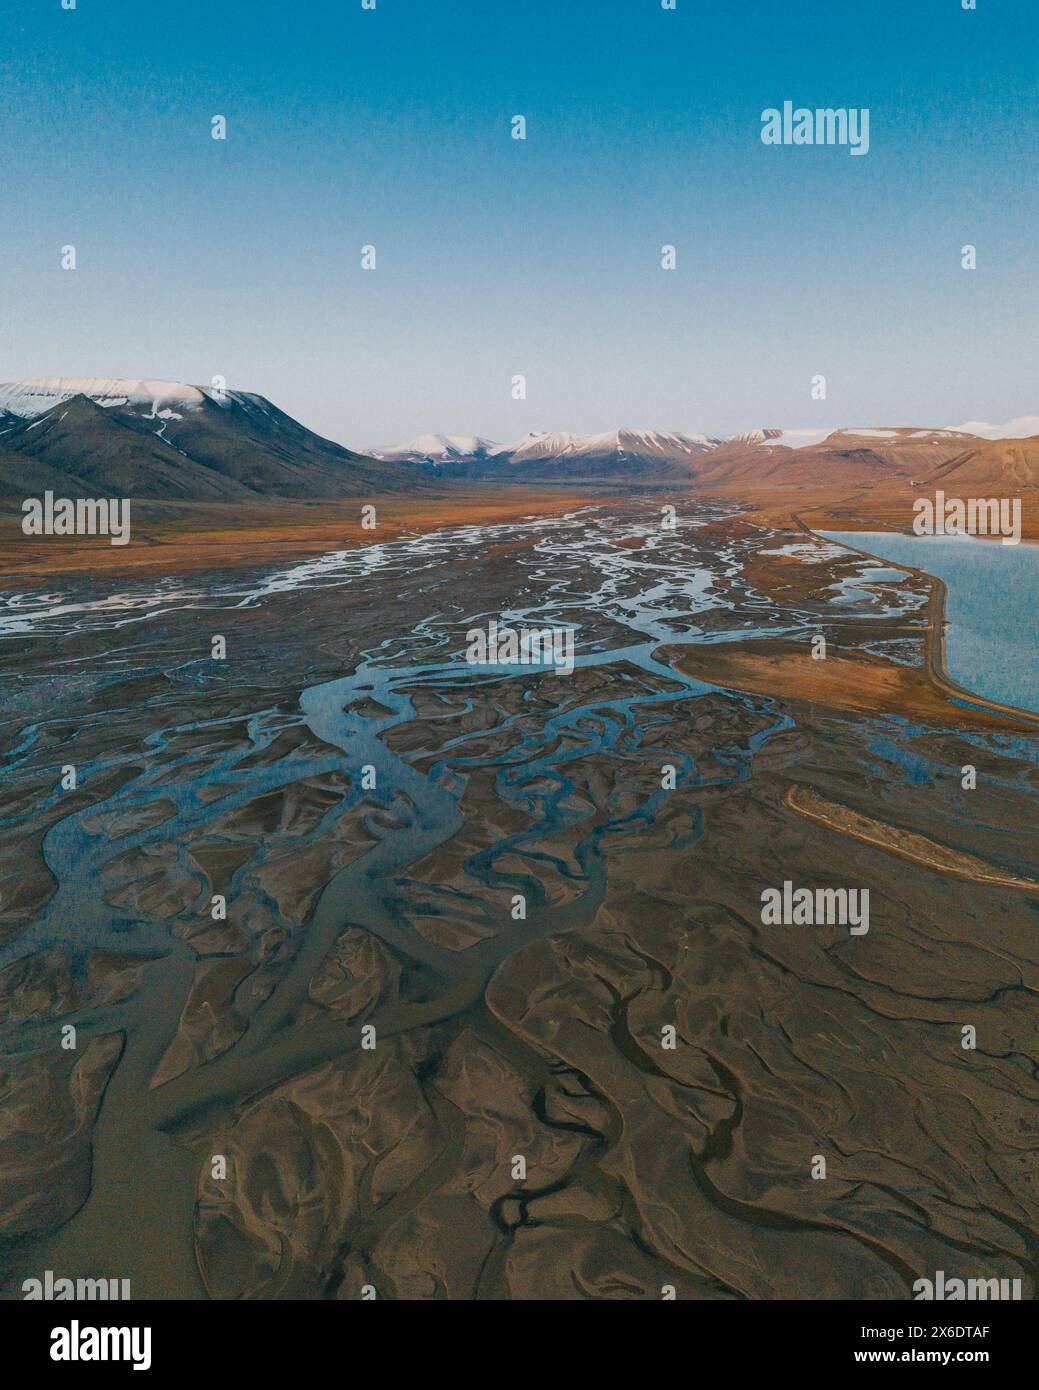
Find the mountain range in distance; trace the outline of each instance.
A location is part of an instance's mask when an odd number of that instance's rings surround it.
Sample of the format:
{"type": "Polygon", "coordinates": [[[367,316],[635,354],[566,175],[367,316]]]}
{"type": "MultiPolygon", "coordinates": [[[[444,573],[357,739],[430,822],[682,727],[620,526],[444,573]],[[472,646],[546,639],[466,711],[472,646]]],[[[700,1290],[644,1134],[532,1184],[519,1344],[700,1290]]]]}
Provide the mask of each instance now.
{"type": "Polygon", "coordinates": [[[727,438],[697,434],[621,428],[603,434],[533,433],[509,445],[477,436],[425,435],[400,446],[371,448],[373,456],[445,479],[495,480],[545,484],[555,481],[654,478],[679,480],[710,488],[817,487],[887,481],[921,482],[954,477],[964,485],[1005,479],[1024,487],[1039,486],[1039,417],[1021,417],[1002,427],[972,421],[971,426],[929,428],[759,429],[727,438]]]}
{"type": "Polygon", "coordinates": [[[373,455],[387,461],[417,465],[445,477],[514,480],[519,469],[525,482],[548,482],[558,478],[575,479],[642,475],[688,477],[696,458],[723,442],[704,435],[621,428],[606,433],[585,435],[563,432],[534,432],[511,444],[498,444],[480,437],[426,435],[401,446],[372,449],[373,455]]]}
{"type": "Polygon", "coordinates": [[[242,504],[265,499],[326,500],[440,492],[451,481],[518,483],[530,486],[646,479],[731,492],[887,484],[968,488],[1039,487],[1039,416],[1023,417],[998,427],[978,422],[943,428],[761,429],[726,438],[694,433],[626,428],[595,434],[537,431],[507,445],[478,436],[428,434],[398,446],[355,451],[315,434],[259,394],[148,380],[56,378],[0,384],[0,497],[24,499],[49,489],[59,496],[125,496],[152,500],[242,504]]]}

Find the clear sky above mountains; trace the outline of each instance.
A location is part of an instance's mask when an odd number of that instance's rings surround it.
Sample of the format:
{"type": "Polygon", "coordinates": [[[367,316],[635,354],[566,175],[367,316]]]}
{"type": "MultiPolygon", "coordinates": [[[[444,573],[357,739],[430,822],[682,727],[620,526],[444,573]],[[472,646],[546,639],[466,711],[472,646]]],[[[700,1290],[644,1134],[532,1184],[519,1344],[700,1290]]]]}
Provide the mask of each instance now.
{"type": "Polygon", "coordinates": [[[935,424],[1035,413],[1039,12],[1024,0],[963,11],[958,0],[720,4],[683,0],[669,13],[655,0],[379,0],[371,13],[356,0],[314,0],[295,9],[241,0],[150,7],[131,0],[78,0],[74,12],[13,3],[0,16],[4,196],[0,201],[0,380],[51,375],[156,377],[260,391],[313,428],[356,447],[438,430],[512,439],[532,429],[603,430],[619,423],[726,434],[758,425],[935,424]],[[805,106],[870,108],[870,154],[856,159],[843,147],[767,147],[760,142],[761,112],[788,99],[805,106]],[[677,270],[660,270],[662,245],[677,247],[677,270]],[[963,244],[977,246],[978,270],[961,269],[963,244]],[[827,376],[827,400],[810,399],[814,374],[827,376]],[[377,247],[377,270],[361,270],[363,244],[377,247]],[[527,376],[527,400],[511,399],[511,377],[527,376]],[[511,139],[510,119],[525,114],[528,139],[511,139]],[[227,141],[211,140],[210,120],[227,117],[227,141]],[[61,270],[61,247],[76,246],[77,269],[61,270]]]}

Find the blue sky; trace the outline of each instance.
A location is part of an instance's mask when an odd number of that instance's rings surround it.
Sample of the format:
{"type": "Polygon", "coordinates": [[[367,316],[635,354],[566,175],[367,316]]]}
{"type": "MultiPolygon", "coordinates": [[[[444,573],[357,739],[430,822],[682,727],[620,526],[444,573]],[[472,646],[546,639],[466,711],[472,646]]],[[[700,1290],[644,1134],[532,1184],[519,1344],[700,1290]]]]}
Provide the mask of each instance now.
{"type": "Polygon", "coordinates": [[[78,1],[74,12],[44,1],[7,5],[0,20],[0,138],[4,152],[0,226],[0,379],[50,375],[160,377],[206,384],[214,375],[267,395],[313,428],[358,447],[432,430],[513,438],[534,429],[604,430],[619,424],[725,433],[760,425],[937,424],[1037,413],[1039,10],[1030,0],[979,0],[971,13],[956,0],[713,0],[679,0],[673,13],[651,0],[386,0],[367,13],[358,0],[309,0],[293,9],[273,0],[78,1]],[[804,106],[869,107],[871,150],[864,158],[834,147],[765,147],[760,112],[787,99],[804,106]],[[978,270],[960,269],[960,246],[978,246],[978,270]],[[211,115],[227,116],[227,142],[210,139],[211,115]],[[678,270],[659,269],[663,244],[677,246],[678,270]],[[527,116],[527,141],[509,138],[513,113],[527,116]],[[378,270],[361,270],[360,247],[377,246],[378,270]],[[827,401],[809,398],[813,374],[826,374],[827,401]],[[76,245],[77,270],[60,269],[60,247],[76,245]],[[512,374],[527,376],[527,400],[511,399],[512,374]]]}

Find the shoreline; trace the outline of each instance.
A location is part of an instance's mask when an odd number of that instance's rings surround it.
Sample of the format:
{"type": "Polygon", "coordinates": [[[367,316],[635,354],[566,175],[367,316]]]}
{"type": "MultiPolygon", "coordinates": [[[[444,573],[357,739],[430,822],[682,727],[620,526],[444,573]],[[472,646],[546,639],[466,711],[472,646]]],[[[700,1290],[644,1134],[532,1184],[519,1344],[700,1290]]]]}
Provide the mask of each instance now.
{"type": "MultiPolygon", "coordinates": [[[[798,514],[793,517],[803,532],[822,544],[839,544],[848,551],[874,561],[879,560],[894,569],[898,569],[925,582],[930,590],[927,613],[928,624],[924,647],[923,673],[932,685],[952,702],[964,702],[972,709],[1024,720],[1039,727],[1039,713],[990,699],[961,685],[949,672],[946,663],[946,629],[950,621],[946,615],[947,586],[943,580],[920,568],[892,561],[843,541],[837,542],[808,526],[798,514]]],[[[906,534],[890,527],[896,534],[906,534]]]]}
{"type": "MultiPolygon", "coordinates": [[[[83,576],[180,578],[195,574],[299,562],[336,551],[381,544],[464,525],[500,525],[604,504],[610,497],[582,489],[529,489],[513,484],[505,495],[478,488],[404,504],[398,496],[343,500],[333,504],[307,502],[261,505],[230,517],[222,506],[142,503],[146,522],[127,547],[114,547],[102,537],[64,547],[57,564],[53,537],[32,540],[21,535],[14,522],[0,528],[0,584],[9,589],[17,582],[32,587],[83,576]],[[374,504],[380,517],[377,532],[364,531],[359,520],[361,507],[374,504]]],[[[1039,713],[991,699],[965,687],[950,674],[946,663],[947,588],[943,580],[916,566],[884,560],[887,564],[927,584],[929,592],[923,664],[918,673],[946,701],[975,716],[992,716],[1039,728],[1039,713]]],[[[839,533],[869,529],[906,536],[906,529],[875,519],[836,517],[830,511],[821,517],[828,530],[839,533]]],[[[839,544],[848,552],[873,561],[884,558],[842,540],[832,540],[806,521],[802,513],[791,509],[786,525],[821,544],[839,544]]],[[[787,528],[757,512],[747,498],[741,505],[751,507],[748,524],[778,530],[787,528]]],[[[761,687],[735,684],[731,688],[754,690],[761,687]]],[[[810,699],[796,690],[787,698],[810,699]]],[[[918,717],[933,718],[933,712],[918,712],[918,717]]],[[[1037,544],[1029,536],[1020,544],[1037,544]]],[[[895,704],[912,704],[906,697],[895,704]]]]}

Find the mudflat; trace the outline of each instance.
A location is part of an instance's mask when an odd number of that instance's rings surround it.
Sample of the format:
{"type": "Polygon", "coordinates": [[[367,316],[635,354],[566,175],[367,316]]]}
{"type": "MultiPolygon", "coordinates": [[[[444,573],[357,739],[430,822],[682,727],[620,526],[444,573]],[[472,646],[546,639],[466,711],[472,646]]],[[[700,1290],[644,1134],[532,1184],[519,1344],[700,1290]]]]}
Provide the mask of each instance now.
{"type": "MultiPolygon", "coordinates": [[[[764,525],[789,526],[800,521],[818,531],[849,531],[885,528],[907,532],[912,530],[916,499],[935,495],[935,484],[911,483],[907,478],[814,486],[743,484],[737,489],[723,485],[703,489],[706,496],[731,497],[745,507],[747,517],[764,525]]],[[[964,484],[959,490],[964,497],[1005,496],[1009,490],[1020,502],[1022,540],[1039,541],[1039,490],[1032,484],[1008,481],[964,484]]],[[[951,496],[957,485],[948,484],[951,496]]]]}
{"type": "Polygon", "coordinates": [[[447,526],[502,523],[570,510],[589,501],[587,492],[474,485],[433,496],[372,495],[361,500],[297,503],[273,500],[237,505],[223,504],[139,502],[132,505],[130,542],[114,547],[107,536],[34,537],[24,535],[17,521],[8,516],[0,522],[0,574],[40,584],[52,576],[99,573],[174,575],[275,564],[321,555],[334,550],[418,535],[447,526]],[[375,507],[375,529],[363,524],[362,507],[375,507]]]}
{"type": "Polygon", "coordinates": [[[3,608],[5,822],[0,828],[0,1162],[0,1268],[7,1297],[40,1273],[130,1279],[134,1297],[356,1299],[367,1284],[389,1299],[658,1298],[666,1285],[685,1298],[904,1298],[921,1272],[958,1268],[1035,1287],[1035,1014],[1039,745],[1031,722],[997,710],[967,711],[927,675],[933,594],[925,581],[790,529],[751,524],[723,502],[676,496],[676,529],[661,529],[660,496],[631,496],[394,538],[290,562],[197,572],[175,585],[139,574],[64,574],[3,608]],[[527,622],[575,626],[573,672],[467,665],[466,630],[519,611],[527,622]],[[761,893],[784,882],[870,891],[869,934],[834,926],[763,926],[761,893]],[[809,656],[821,631],[827,660],[809,656]]]}

